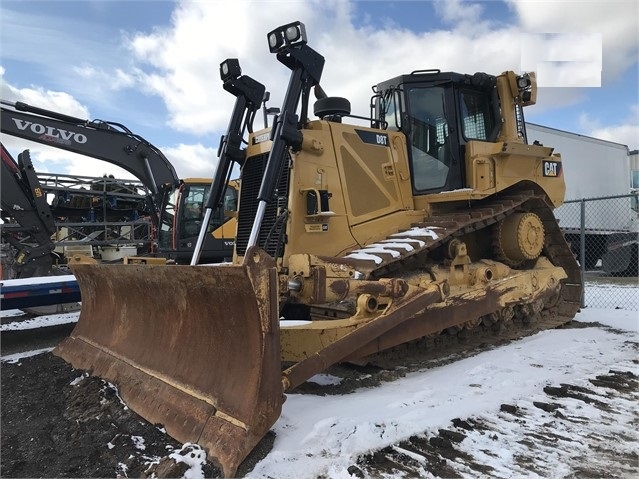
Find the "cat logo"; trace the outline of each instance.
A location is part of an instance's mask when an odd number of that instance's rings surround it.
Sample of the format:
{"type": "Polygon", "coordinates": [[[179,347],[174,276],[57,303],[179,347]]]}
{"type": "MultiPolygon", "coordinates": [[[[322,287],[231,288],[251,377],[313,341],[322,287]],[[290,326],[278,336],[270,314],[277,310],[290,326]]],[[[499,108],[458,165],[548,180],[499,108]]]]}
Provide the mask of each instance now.
{"type": "Polygon", "coordinates": [[[320,233],[327,232],[328,230],[328,226],[327,222],[322,224],[307,224],[305,225],[305,229],[307,233],[320,233]]]}
{"type": "Polygon", "coordinates": [[[543,161],[542,168],[543,166],[543,177],[556,177],[560,176],[561,172],[561,162],[551,161],[543,161]]]}

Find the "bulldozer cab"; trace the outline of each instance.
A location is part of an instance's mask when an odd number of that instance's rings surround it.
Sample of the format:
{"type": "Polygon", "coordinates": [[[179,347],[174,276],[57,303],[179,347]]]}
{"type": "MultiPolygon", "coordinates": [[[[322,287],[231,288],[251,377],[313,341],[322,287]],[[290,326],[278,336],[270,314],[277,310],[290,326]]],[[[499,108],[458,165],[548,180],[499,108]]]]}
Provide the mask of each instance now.
{"type": "Polygon", "coordinates": [[[416,196],[463,188],[467,185],[464,160],[466,142],[473,140],[495,142],[498,129],[498,100],[494,93],[495,77],[483,74],[472,76],[448,72],[444,74],[438,70],[425,70],[394,78],[377,86],[378,95],[374,98],[375,114],[378,123],[385,122],[389,129],[403,132],[407,139],[413,191],[416,196]],[[472,78],[483,78],[482,83],[472,78]]]}

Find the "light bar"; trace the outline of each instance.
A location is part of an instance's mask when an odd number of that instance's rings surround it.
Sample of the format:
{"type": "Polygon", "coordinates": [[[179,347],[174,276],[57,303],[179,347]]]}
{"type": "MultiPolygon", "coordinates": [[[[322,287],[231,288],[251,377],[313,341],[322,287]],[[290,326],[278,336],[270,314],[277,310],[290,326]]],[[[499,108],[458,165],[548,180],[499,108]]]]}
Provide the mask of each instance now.
{"type": "Polygon", "coordinates": [[[516,77],[516,81],[520,96],[524,104],[534,104],[534,100],[533,97],[534,93],[533,91],[531,73],[524,73],[521,75],[516,77]]]}
{"type": "Polygon", "coordinates": [[[524,90],[527,88],[531,85],[531,81],[528,74],[526,73],[525,73],[517,77],[517,85],[520,91],[524,90]]]}
{"type": "Polygon", "coordinates": [[[278,53],[295,46],[306,44],[307,40],[305,28],[304,24],[300,22],[294,22],[277,28],[267,35],[270,53],[278,53]]]}
{"type": "Polygon", "coordinates": [[[239,64],[239,60],[231,58],[226,60],[220,64],[220,76],[223,82],[233,79],[238,78],[242,73],[241,68],[239,64]]]}

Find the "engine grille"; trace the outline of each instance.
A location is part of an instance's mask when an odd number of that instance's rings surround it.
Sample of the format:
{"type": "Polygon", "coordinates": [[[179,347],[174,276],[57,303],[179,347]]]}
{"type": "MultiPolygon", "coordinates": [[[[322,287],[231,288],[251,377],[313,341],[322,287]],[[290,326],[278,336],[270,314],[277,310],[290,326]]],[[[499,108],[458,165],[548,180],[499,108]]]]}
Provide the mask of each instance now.
{"type": "MultiPolygon", "coordinates": [[[[257,198],[268,159],[268,153],[247,159],[242,171],[240,191],[240,197],[236,243],[236,253],[242,257],[246,252],[250,235],[257,212],[259,202],[257,198]]],[[[274,257],[281,257],[284,249],[287,208],[288,201],[290,157],[287,153],[287,157],[279,177],[274,198],[267,205],[257,240],[257,245],[265,250],[270,255],[274,257]]]]}

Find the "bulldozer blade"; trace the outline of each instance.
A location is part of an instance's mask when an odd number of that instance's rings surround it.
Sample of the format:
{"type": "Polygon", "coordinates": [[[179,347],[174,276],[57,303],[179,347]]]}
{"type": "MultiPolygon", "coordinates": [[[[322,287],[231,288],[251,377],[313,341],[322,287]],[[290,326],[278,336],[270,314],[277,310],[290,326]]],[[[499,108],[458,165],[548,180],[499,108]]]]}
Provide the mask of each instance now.
{"type": "Polygon", "coordinates": [[[220,464],[224,476],[234,476],[238,466],[279,417],[284,399],[282,390],[276,269],[273,259],[261,250],[254,248],[247,252],[245,265],[186,266],[82,264],[72,267],[82,294],[82,308],[79,321],[71,335],[55,349],[54,353],[73,365],[116,384],[125,403],[149,422],[163,425],[169,435],[182,442],[196,442],[206,449],[210,458],[220,464]]]}

